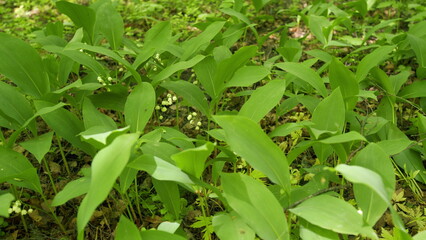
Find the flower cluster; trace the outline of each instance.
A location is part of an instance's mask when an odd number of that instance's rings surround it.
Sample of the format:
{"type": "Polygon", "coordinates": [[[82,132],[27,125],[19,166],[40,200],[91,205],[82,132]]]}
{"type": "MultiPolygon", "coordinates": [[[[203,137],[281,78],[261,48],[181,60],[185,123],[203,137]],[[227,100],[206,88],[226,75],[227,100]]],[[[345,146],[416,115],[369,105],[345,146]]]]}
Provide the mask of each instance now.
{"type": "Polygon", "coordinates": [[[16,200],[18,201],[15,201],[12,207],[8,209],[8,213],[10,214],[14,213],[14,212],[18,214],[25,215],[29,213],[30,215],[33,211],[32,207],[27,210],[21,208],[22,204],[23,203],[19,200],[16,200]]]}
{"type": "Polygon", "coordinates": [[[201,121],[198,119],[197,118],[197,113],[195,112],[190,113],[187,117],[188,122],[189,120],[189,124],[194,125],[195,125],[195,130],[197,130],[198,131],[202,125],[201,121]]]}
{"type": "MultiPolygon", "coordinates": [[[[163,99],[161,103],[161,107],[160,105],[158,105],[154,108],[158,111],[159,110],[164,113],[165,112],[169,109],[166,107],[173,105],[178,99],[176,95],[173,95],[169,93],[170,94],[167,94],[166,98],[163,99]]],[[[161,121],[163,118],[163,116],[160,115],[159,118],[161,121]]]]}

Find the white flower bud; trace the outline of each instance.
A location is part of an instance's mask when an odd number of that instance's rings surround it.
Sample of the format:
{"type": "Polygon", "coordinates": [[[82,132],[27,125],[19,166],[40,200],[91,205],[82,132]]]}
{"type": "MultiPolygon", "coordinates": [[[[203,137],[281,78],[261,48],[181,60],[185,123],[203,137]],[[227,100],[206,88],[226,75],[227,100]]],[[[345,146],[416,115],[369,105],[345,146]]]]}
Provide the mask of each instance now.
{"type": "Polygon", "coordinates": [[[30,215],[33,211],[33,209],[31,207],[29,210],[28,208],[28,212],[30,215]]]}
{"type": "Polygon", "coordinates": [[[13,211],[13,209],[11,208],[10,209],[9,207],[8,212],[10,215],[13,211]]]}
{"type": "Polygon", "coordinates": [[[173,101],[177,101],[177,97],[175,96],[173,96],[172,99],[173,101]]]}
{"type": "Polygon", "coordinates": [[[159,118],[161,121],[164,117],[160,115],[159,118]]]}
{"type": "Polygon", "coordinates": [[[158,104],[155,108],[156,110],[160,110],[161,108],[158,104]]]}
{"type": "Polygon", "coordinates": [[[188,115],[187,118],[187,120],[191,120],[192,119],[192,115],[188,115]]]}
{"type": "Polygon", "coordinates": [[[21,215],[26,215],[28,213],[27,210],[25,210],[25,209],[21,211],[21,215]]]}
{"type": "Polygon", "coordinates": [[[194,129],[196,130],[199,130],[200,128],[198,126],[194,129]]]}
{"type": "Polygon", "coordinates": [[[165,108],[164,106],[161,110],[162,112],[166,112],[167,110],[166,106],[165,108]]]}
{"type": "Polygon", "coordinates": [[[197,126],[201,126],[203,124],[200,122],[201,121],[197,122],[197,126]]]}
{"type": "Polygon", "coordinates": [[[196,112],[192,112],[192,116],[195,116],[193,117],[197,116],[197,113],[196,112]]]}
{"type": "Polygon", "coordinates": [[[171,93],[167,94],[167,98],[171,98],[173,96],[170,94],[171,93]]]}
{"type": "Polygon", "coordinates": [[[112,81],[112,77],[108,77],[108,79],[107,77],[108,81],[112,81]]]}

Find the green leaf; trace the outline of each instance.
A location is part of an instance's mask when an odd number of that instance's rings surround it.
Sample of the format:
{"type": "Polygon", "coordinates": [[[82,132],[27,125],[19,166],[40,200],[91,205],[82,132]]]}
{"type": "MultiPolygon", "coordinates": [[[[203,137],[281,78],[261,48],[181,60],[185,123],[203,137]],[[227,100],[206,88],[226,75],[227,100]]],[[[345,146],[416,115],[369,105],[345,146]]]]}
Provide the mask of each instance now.
{"type": "Polygon", "coordinates": [[[39,193],[42,193],[42,190],[37,172],[37,169],[33,167],[26,157],[21,154],[7,148],[0,146],[0,183],[8,182],[17,186],[31,189],[39,193]]]}
{"type": "Polygon", "coordinates": [[[390,203],[390,198],[388,193],[389,191],[393,192],[393,190],[386,187],[380,175],[373,171],[367,168],[358,166],[351,166],[344,164],[340,164],[334,168],[341,173],[346,179],[354,183],[362,184],[367,186],[373,190],[381,197],[383,201],[390,203]]]}
{"type": "Polygon", "coordinates": [[[53,136],[53,132],[49,132],[47,133],[36,137],[24,142],[21,142],[20,145],[34,155],[40,164],[44,156],[49,152],[51,145],[53,136]]]}
{"type": "Polygon", "coordinates": [[[164,231],[154,230],[146,230],[148,231],[143,231],[139,234],[141,234],[142,239],[155,240],[166,240],[164,239],[171,240],[185,240],[187,239],[179,235],[169,233],[164,231]]]}
{"type": "Polygon", "coordinates": [[[411,98],[426,97],[426,81],[424,80],[422,81],[416,81],[403,88],[398,94],[401,97],[406,99],[411,98]]]}
{"type": "Polygon", "coordinates": [[[214,120],[223,128],[226,134],[227,143],[231,146],[232,150],[242,157],[254,168],[264,173],[271,181],[280,185],[288,194],[290,191],[290,178],[288,165],[286,157],[281,150],[263,131],[258,124],[244,116],[214,116],[214,120]]]}
{"type": "Polygon", "coordinates": [[[247,226],[243,219],[234,212],[229,213],[221,213],[214,216],[212,222],[216,235],[222,240],[255,240],[255,232],[251,228],[247,226]]]}
{"type": "MultiPolygon", "coordinates": [[[[78,136],[78,134],[84,130],[82,121],[77,118],[74,114],[67,110],[60,108],[48,113],[41,115],[42,119],[55,131],[55,133],[85,152],[93,156],[94,152],[93,147],[86,143],[82,142],[78,136]]],[[[39,100],[33,102],[37,110],[42,110],[43,108],[54,107],[55,105],[49,102],[39,100]]]]}
{"type": "Polygon", "coordinates": [[[359,86],[357,81],[354,75],[345,65],[335,58],[333,58],[330,64],[329,69],[329,79],[331,87],[333,90],[340,87],[344,101],[345,99],[346,110],[352,110],[355,106],[358,100],[359,86]]]}
{"type": "Polygon", "coordinates": [[[196,56],[189,60],[185,61],[181,61],[172,65],[168,66],[160,72],[159,73],[152,77],[152,83],[154,86],[158,85],[161,81],[169,77],[178,71],[190,68],[192,67],[201,61],[206,57],[202,55],[196,55],[196,56]]]}
{"type": "Polygon", "coordinates": [[[90,187],[78,210],[77,221],[77,226],[79,239],[82,239],[84,234],[84,229],[96,208],[105,200],[112,188],[116,180],[126,166],[131,154],[133,145],[138,140],[138,134],[126,134],[118,137],[109,145],[97,153],[92,162],[91,177],[90,187]]]}
{"type": "Polygon", "coordinates": [[[242,107],[239,112],[239,115],[247,117],[256,122],[258,122],[272,109],[277,105],[283,96],[286,86],[286,81],[281,79],[277,79],[271,81],[265,85],[261,87],[256,89],[252,94],[248,101],[244,103],[242,107]]]}
{"type": "Polygon", "coordinates": [[[155,91],[151,84],[144,82],[134,88],[128,97],[125,106],[124,112],[125,116],[126,124],[130,125],[130,132],[143,132],[146,125],[151,117],[155,107],[156,100],[156,96],[155,91]]]}
{"type": "Polygon", "coordinates": [[[139,230],[135,224],[127,218],[121,214],[120,219],[115,232],[115,240],[125,240],[129,239],[136,240],[142,240],[142,238],[139,230]]]}
{"type": "Polygon", "coordinates": [[[311,14],[309,16],[309,28],[310,30],[321,43],[325,45],[331,40],[332,33],[333,32],[329,31],[329,27],[331,27],[331,23],[326,17],[322,16],[318,16],[311,14]]]}
{"type": "Polygon", "coordinates": [[[93,42],[94,32],[94,27],[96,19],[96,14],[94,10],[88,7],[81,5],[72,3],[65,1],[57,1],[56,4],[57,9],[62,13],[68,16],[73,22],[77,28],[82,27],[86,32],[89,42],[93,42]]]}
{"type": "Polygon", "coordinates": [[[407,149],[410,145],[414,143],[415,142],[411,141],[407,138],[400,138],[402,139],[397,139],[385,140],[378,142],[376,142],[377,147],[378,146],[389,156],[395,155],[407,149]]]}
{"type": "Polygon", "coordinates": [[[257,12],[259,12],[265,5],[271,1],[272,0],[253,0],[253,4],[257,12]]]}
{"type": "Polygon", "coordinates": [[[220,9],[220,11],[228,15],[235,17],[241,21],[248,25],[251,25],[251,23],[248,17],[245,15],[230,8],[222,8],[224,9],[220,9]]]}
{"type": "MultiPolygon", "coordinates": [[[[101,54],[109,57],[126,67],[132,75],[136,80],[137,82],[141,82],[141,78],[139,73],[136,70],[137,67],[134,67],[127,61],[121,56],[115,52],[111,50],[101,46],[93,46],[79,42],[71,42],[73,43],[69,43],[66,47],[65,50],[78,50],[82,49],[101,54]]],[[[90,65],[89,65],[95,72],[95,68],[97,72],[101,71],[102,70],[97,70],[99,67],[95,67],[95,63],[91,61],[90,65]]]]}
{"type": "MultiPolygon", "coordinates": [[[[337,88],[327,97],[319,103],[312,114],[312,121],[315,125],[310,128],[324,131],[328,131],[334,133],[340,133],[343,131],[345,123],[345,107],[343,98],[341,94],[340,88],[337,88]]],[[[320,137],[320,134],[314,134],[317,139],[320,137]]]]}
{"type": "Polygon", "coordinates": [[[184,42],[182,46],[184,48],[184,52],[181,58],[181,60],[186,60],[204,48],[206,48],[210,42],[220,31],[223,27],[225,23],[224,21],[216,21],[212,23],[205,29],[205,30],[196,37],[190,39],[184,42]]]}
{"type": "Polygon", "coordinates": [[[411,34],[407,34],[407,37],[409,41],[411,47],[416,55],[417,61],[419,65],[417,69],[417,76],[420,78],[425,78],[426,76],[426,40],[411,34]]]}
{"type": "MultiPolygon", "coordinates": [[[[8,128],[18,129],[29,119],[33,116],[33,111],[30,104],[23,94],[21,94],[16,87],[13,87],[10,85],[1,81],[0,84],[0,94],[1,98],[0,105],[0,116],[5,115],[4,117],[11,120],[10,123],[13,125],[9,126],[3,126],[8,128]]],[[[36,127],[34,123],[32,127],[34,133],[36,127]]]]}
{"type": "Polygon", "coordinates": [[[270,74],[270,72],[267,67],[261,66],[243,66],[237,70],[229,81],[225,86],[226,88],[231,87],[248,87],[257,82],[263,79],[270,74]]]}
{"type": "Polygon", "coordinates": [[[44,67],[41,59],[36,50],[22,40],[15,38],[3,33],[0,33],[0,59],[7,59],[7,61],[0,61],[0,73],[11,80],[26,93],[35,97],[40,98],[47,93],[50,92],[50,85],[47,73],[44,71],[44,67]]]}
{"type": "Polygon", "coordinates": [[[287,123],[276,127],[269,135],[270,137],[283,136],[283,137],[288,135],[295,131],[296,131],[303,128],[304,127],[313,125],[313,123],[309,121],[304,121],[300,122],[292,123],[287,123]]]}
{"type": "Polygon", "coordinates": [[[162,159],[148,155],[142,155],[133,161],[128,164],[128,168],[129,167],[139,170],[145,171],[154,178],[158,180],[167,181],[172,181],[183,184],[189,186],[193,184],[192,180],[180,169],[174,165],[162,159]]]}
{"type": "Polygon", "coordinates": [[[321,228],[308,222],[302,220],[301,222],[300,231],[300,237],[304,240],[338,240],[340,239],[337,233],[334,232],[326,229],[321,228]]]}
{"type": "Polygon", "coordinates": [[[326,144],[335,144],[348,142],[355,141],[367,141],[364,136],[363,136],[359,133],[355,131],[350,131],[352,132],[345,133],[327,138],[319,140],[318,142],[326,144]]]}
{"type": "Polygon", "coordinates": [[[395,46],[381,46],[370,53],[363,58],[358,65],[356,73],[356,78],[358,82],[360,82],[364,80],[367,76],[369,72],[372,68],[377,66],[383,61],[389,58],[389,54],[395,49],[395,46]]]}
{"type": "Polygon", "coordinates": [[[313,70],[305,65],[301,63],[285,62],[287,63],[280,63],[276,64],[276,66],[299,78],[303,81],[309,84],[317,90],[321,96],[325,97],[328,95],[327,90],[324,85],[324,81],[321,78],[318,73],[313,70]]]}
{"type": "Polygon", "coordinates": [[[89,98],[85,98],[83,103],[82,110],[84,126],[86,130],[87,130],[94,127],[98,127],[100,126],[108,130],[113,130],[117,128],[117,126],[113,119],[99,112],[93,104],[89,98]]]}
{"type": "Polygon", "coordinates": [[[110,130],[104,126],[96,126],[90,128],[83,132],[79,134],[84,141],[99,149],[103,148],[104,147],[108,144],[112,142],[115,138],[123,134],[124,133],[128,132],[129,128],[129,126],[122,128],[110,130]]]}
{"type": "Polygon", "coordinates": [[[189,82],[181,80],[177,80],[179,81],[166,81],[160,85],[163,87],[174,92],[178,95],[183,97],[190,104],[195,107],[205,115],[210,117],[210,114],[209,105],[203,92],[195,85],[189,82]]]}
{"type": "Polygon", "coordinates": [[[107,1],[101,5],[96,11],[96,19],[95,28],[99,28],[100,32],[106,37],[110,45],[113,50],[117,50],[121,45],[123,37],[124,31],[124,25],[123,20],[120,14],[115,10],[110,1],[107,1]]]}
{"type": "Polygon", "coordinates": [[[9,217],[9,213],[8,210],[10,206],[11,202],[16,198],[10,193],[6,193],[1,195],[0,196],[0,216],[8,218],[9,217]]]}
{"type": "Polygon", "coordinates": [[[102,65],[102,64],[86,54],[77,50],[66,50],[60,47],[56,46],[48,45],[50,46],[44,46],[43,48],[47,51],[51,52],[68,57],[78,63],[88,67],[90,69],[94,71],[97,75],[101,77],[106,78],[107,74],[105,69],[102,65]]]}
{"type": "Polygon", "coordinates": [[[413,237],[413,240],[421,240],[426,239],[426,231],[422,231],[418,233],[413,237]]]}
{"type": "Polygon", "coordinates": [[[57,206],[65,204],[65,203],[71,199],[75,198],[84,194],[88,192],[90,188],[90,181],[91,181],[90,177],[83,177],[78,179],[68,182],[65,186],[54,198],[51,204],[53,206],[57,206]]]}
{"type": "Polygon", "coordinates": [[[216,62],[213,57],[206,57],[205,59],[194,66],[194,70],[198,78],[198,79],[206,91],[213,99],[219,96],[221,89],[221,88],[223,84],[222,79],[215,79],[214,77],[217,73],[216,68],[217,70],[217,66],[216,62]],[[222,80],[218,82],[214,81],[217,80],[222,80]]]}
{"type": "MultiPolygon", "coordinates": [[[[172,33],[171,26],[170,22],[166,21],[167,22],[160,22],[156,24],[145,33],[144,40],[144,44],[143,48],[146,49],[153,49],[157,50],[157,51],[162,49],[170,42],[172,33]]],[[[138,57],[142,57],[144,56],[138,55],[138,57]]],[[[134,61],[137,62],[137,60],[134,61]]]]}
{"type": "Polygon", "coordinates": [[[180,215],[182,211],[181,206],[180,196],[179,189],[177,183],[170,181],[162,181],[154,179],[152,181],[157,194],[169,213],[173,216],[175,220],[180,219],[180,215]]]}
{"type": "Polygon", "coordinates": [[[338,233],[358,235],[359,234],[366,234],[372,238],[377,239],[377,237],[372,229],[364,226],[362,217],[353,206],[343,200],[327,195],[321,195],[309,199],[303,202],[295,208],[290,209],[291,212],[311,223],[325,229],[328,229],[338,233]]]}
{"type": "Polygon", "coordinates": [[[276,239],[279,240],[289,239],[289,235],[286,217],[283,210],[278,201],[270,191],[260,182],[246,175],[238,173],[230,173],[232,174],[223,173],[221,176],[222,185],[225,197],[231,207],[256,233],[260,238],[268,240],[276,239]]]}
{"type": "Polygon", "coordinates": [[[214,148],[213,144],[209,142],[199,147],[185,150],[171,156],[171,158],[175,161],[177,166],[185,172],[196,177],[196,178],[200,178],[205,168],[205,164],[207,159],[210,155],[214,148]]]}

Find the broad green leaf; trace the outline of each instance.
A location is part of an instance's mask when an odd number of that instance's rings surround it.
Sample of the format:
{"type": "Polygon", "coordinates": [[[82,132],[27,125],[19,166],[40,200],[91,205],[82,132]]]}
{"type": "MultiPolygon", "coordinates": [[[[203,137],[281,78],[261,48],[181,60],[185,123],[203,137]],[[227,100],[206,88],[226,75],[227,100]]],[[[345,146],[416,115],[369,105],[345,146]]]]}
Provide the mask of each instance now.
{"type": "Polygon", "coordinates": [[[294,39],[290,39],[286,41],[282,47],[276,49],[279,54],[283,57],[286,62],[298,62],[300,58],[302,55],[302,46],[298,40],[294,39]]]}
{"type": "Polygon", "coordinates": [[[9,217],[9,213],[8,210],[10,206],[11,202],[16,198],[10,193],[7,193],[0,195],[0,217],[4,217],[8,218],[9,217]]]}
{"type": "Polygon", "coordinates": [[[205,164],[207,159],[210,155],[214,148],[213,144],[209,142],[199,147],[185,150],[171,156],[171,157],[175,162],[177,166],[185,172],[196,177],[196,178],[200,178],[205,168],[205,164]]]}
{"type": "Polygon", "coordinates": [[[194,66],[194,70],[197,76],[197,78],[200,82],[206,91],[213,99],[219,96],[221,90],[221,86],[223,85],[222,79],[215,79],[214,77],[217,73],[216,68],[217,70],[217,66],[216,62],[213,57],[206,57],[205,59],[194,66]],[[216,82],[213,80],[221,80],[220,82],[216,82]]]}
{"type": "Polygon", "coordinates": [[[389,203],[390,206],[390,197],[388,196],[389,189],[392,193],[393,190],[386,187],[380,175],[377,173],[367,168],[358,166],[352,166],[344,164],[340,164],[334,168],[341,173],[348,181],[359,184],[365,185],[372,189],[382,198],[382,200],[389,203]]]}
{"type": "Polygon", "coordinates": [[[406,99],[411,98],[426,97],[426,81],[424,80],[420,80],[422,81],[415,81],[402,89],[398,94],[401,97],[406,99]]]}
{"type": "Polygon", "coordinates": [[[185,61],[181,61],[172,65],[168,66],[160,72],[154,76],[152,78],[152,83],[154,86],[158,85],[161,81],[169,77],[173,74],[181,70],[187,69],[192,67],[201,61],[206,57],[202,55],[197,55],[195,56],[189,60],[185,61]]]}
{"type": "Polygon", "coordinates": [[[354,75],[345,65],[335,58],[333,58],[330,64],[329,69],[329,79],[331,87],[334,91],[339,86],[344,100],[345,100],[346,110],[352,110],[355,106],[358,100],[359,87],[354,75]]]}
{"type": "Polygon", "coordinates": [[[51,204],[53,206],[57,206],[65,204],[68,201],[72,199],[82,195],[88,192],[90,187],[90,181],[91,181],[90,177],[83,177],[78,179],[77,179],[67,183],[63,189],[55,196],[51,204]]]}
{"type": "Polygon", "coordinates": [[[190,104],[195,107],[205,115],[210,116],[209,105],[203,92],[195,85],[186,81],[180,80],[176,81],[166,81],[160,85],[163,87],[174,92],[178,95],[183,97],[190,104]]]}
{"type": "Polygon", "coordinates": [[[328,95],[327,90],[324,85],[324,82],[319,75],[315,71],[301,63],[285,62],[287,63],[280,63],[276,64],[276,66],[299,78],[303,81],[309,84],[317,90],[321,96],[325,97],[328,95]]]}
{"type": "Polygon", "coordinates": [[[216,72],[213,81],[216,85],[218,89],[222,89],[225,83],[227,83],[231,79],[233,75],[237,70],[245,65],[250,59],[256,55],[258,48],[255,46],[246,46],[241,48],[230,57],[222,61],[218,64],[216,72]]]}
{"type": "Polygon", "coordinates": [[[176,222],[170,222],[167,221],[160,223],[158,227],[157,226],[157,230],[164,231],[172,234],[176,232],[180,226],[180,223],[176,222]]]}
{"type": "Polygon", "coordinates": [[[331,33],[332,32],[327,29],[331,26],[331,23],[326,17],[322,16],[318,16],[311,14],[309,16],[309,28],[310,30],[321,43],[325,45],[331,40],[331,33]]]}
{"type": "Polygon", "coordinates": [[[222,185],[225,197],[231,207],[256,233],[261,238],[267,240],[281,240],[289,239],[289,235],[286,217],[283,210],[278,201],[274,196],[263,184],[251,177],[238,173],[223,173],[221,176],[222,185]]]}
{"type": "Polygon", "coordinates": [[[0,73],[11,80],[26,93],[35,97],[40,98],[50,91],[50,85],[47,73],[44,71],[44,67],[41,59],[36,50],[22,40],[15,38],[4,33],[0,33],[0,59],[8,59],[6,60],[0,61],[0,73]]]}
{"type": "Polygon", "coordinates": [[[243,219],[235,213],[231,212],[232,213],[221,213],[214,216],[212,221],[215,233],[221,240],[255,240],[255,232],[251,228],[247,226],[243,219]]]}
{"type": "Polygon", "coordinates": [[[425,78],[426,76],[426,40],[411,34],[407,34],[407,37],[409,41],[411,47],[416,55],[417,61],[419,65],[417,69],[417,76],[420,78],[425,78]]]}
{"type": "Polygon", "coordinates": [[[94,127],[98,127],[100,126],[108,130],[113,130],[117,128],[117,126],[113,119],[99,112],[93,104],[90,99],[86,98],[83,103],[82,110],[84,126],[86,130],[87,130],[94,127]]]}
{"type": "Polygon", "coordinates": [[[130,239],[135,240],[142,240],[142,238],[139,230],[135,224],[127,218],[121,214],[120,219],[115,232],[115,240],[126,240],[130,239]]]}
{"type": "Polygon", "coordinates": [[[176,182],[168,181],[162,181],[154,179],[153,178],[152,182],[155,189],[161,201],[164,205],[168,211],[174,218],[175,220],[180,219],[180,215],[182,210],[181,207],[180,195],[178,186],[176,182]]]}
{"type": "Polygon", "coordinates": [[[377,67],[373,67],[375,68],[372,68],[370,72],[371,72],[373,79],[373,81],[377,82],[387,93],[391,95],[395,95],[394,88],[394,87],[388,76],[384,71],[377,67]]]}
{"type": "MultiPolygon", "coordinates": [[[[41,115],[42,119],[48,124],[51,129],[55,131],[55,133],[85,152],[93,156],[94,152],[93,147],[86,143],[82,142],[78,136],[80,132],[84,131],[83,123],[74,114],[67,110],[60,108],[48,113],[41,115]]],[[[54,107],[54,104],[49,102],[39,100],[33,102],[37,110],[49,107],[54,107]]]]}
{"type": "Polygon", "coordinates": [[[96,14],[94,10],[88,7],[81,5],[65,1],[56,1],[56,6],[60,12],[66,15],[73,21],[74,25],[78,28],[82,27],[86,31],[88,35],[89,41],[92,42],[94,34],[94,27],[96,19],[96,14]]]}
{"type": "Polygon", "coordinates": [[[225,23],[224,21],[215,21],[209,25],[205,30],[196,37],[190,39],[184,42],[182,47],[184,48],[184,52],[181,58],[181,60],[186,60],[204,48],[206,48],[208,43],[218,34],[223,27],[225,23]]]}
{"type": "Polygon", "coordinates": [[[256,89],[252,94],[248,101],[243,105],[239,112],[239,115],[248,117],[255,122],[259,122],[267,113],[277,105],[283,96],[285,90],[286,84],[285,80],[277,79],[271,81],[265,85],[261,87],[256,89]]]}
{"type": "MultiPolygon", "coordinates": [[[[144,44],[143,48],[146,49],[156,49],[157,51],[163,48],[164,48],[164,46],[168,44],[171,39],[172,29],[171,31],[171,26],[170,22],[166,21],[167,22],[160,22],[156,24],[145,33],[144,40],[144,44]]],[[[137,60],[134,61],[137,62],[137,60]]],[[[140,56],[139,54],[138,57],[140,56]]]]}
{"type": "Polygon", "coordinates": [[[271,1],[272,0],[253,0],[253,4],[257,12],[259,12],[265,5],[271,1]]]}
{"type": "Polygon", "coordinates": [[[304,127],[313,125],[313,123],[309,121],[304,121],[300,122],[292,123],[287,123],[276,127],[269,135],[270,137],[283,136],[283,137],[288,135],[295,131],[296,131],[303,128],[304,127]]]}
{"type": "Polygon", "coordinates": [[[135,180],[137,175],[138,170],[128,167],[126,167],[122,172],[119,178],[120,188],[121,193],[124,194],[130,187],[135,180]]]}
{"type": "Polygon", "coordinates": [[[359,83],[365,79],[372,68],[377,66],[382,62],[388,58],[389,58],[389,54],[395,49],[395,46],[381,46],[370,53],[363,58],[358,65],[356,73],[356,78],[359,83]]]}
{"type": "Polygon", "coordinates": [[[339,135],[331,136],[331,137],[319,140],[320,143],[329,144],[335,144],[353,141],[367,141],[364,136],[363,136],[359,133],[355,131],[350,131],[352,132],[344,133],[339,135]]]}
{"type": "Polygon", "coordinates": [[[155,91],[151,84],[144,82],[135,87],[128,97],[125,106],[124,112],[126,124],[130,125],[130,132],[143,132],[144,129],[149,120],[150,119],[155,107],[156,99],[155,91]]]}
{"type": "Polygon", "coordinates": [[[261,80],[270,74],[270,72],[267,67],[261,66],[243,66],[237,70],[229,81],[225,86],[226,88],[231,87],[248,87],[257,82],[261,80]]]}
{"type": "MultiPolygon", "coordinates": [[[[126,67],[132,75],[136,80],[137,82],[141,82],[141,78],[140,75],[132,65],[121,56],[115,52],[111,50],[101,46],[93,46],[79,42],[72,42],[74,43],[70,43],[66,46],[65,50],[78,50],[82,49],[101,54],[109,57],[126,67]]],[[[96,65],[93,63],[91,63],[91,65],[96,65]]]]}
{"type": "Polygon", "coordinates": [[[395,155],[407,149],[410,145],[414,143],[415,142],[411,141],[407,138],[403,138],[399,139],[385,140],[378,142],[376,142],[377,147],[378,146],[389,156],[395,155]]]}
{"type": "Polygon", "coordinates": [[[407,149],[398,154],[394,156],[393,157],[395,161],[401,168],[405,170],[406,173],[410,173],[412,174],[417,171],[419,171],[415,179],[424,183],[426,183],[426,170],[423,164],[423,160],[421,156],[418,152],[411,149],[407,149]]]}
{"type": "Polygon", "coordinates": [[[248,25],[251,25],[251,23],[248,17],[245,15],[230,8],[222,8],[224,9],[220,9],[220,11],[228,15],[235,17],[241,21],[248,25]]]}
{"type": "Polygon", "coordinates": [[[286,157],[281,150],[263,131],[258,124],[244,116],[214,116],[214,120],[223,128],[226,134],[226,140],[234,152],[242,157],[254,168],[264,173],[271,181],[280,185],[288,194],[290,190],[290,178],[288,165],[286,157]]]}
{"type": "Polygon", "coordinates": [[[7,148],[0,146],[0,183],[8,182],[17,186],[31,189],[39,193],[43,192],[42,191],[39,178],[37,173],[37,169],[33,167],[26,157],[19,153],[7,148]]]}
{"type": "Polygon", "coordinates": [[[53,136],[53,132],[48,132],[48,133],[41,135],[24,142],[21,142],[20,145],[34,155],[40,164],[44,156],[49,152],[51,145],[53,136]]]}
{"type": "Polygon", "coordinates": [[[422,231],[418,233],[413,237],[413,240],[421,240],[426,239],[426,231],[422,231]]]}
{"type": "Polygon", "coordinates": [[[175,167],[175,163],[171,158],[171,156],[179,152],[180,150],[175,146],[169,143],[165,142],[157,142],[151,141],[142,145],[140,149],[142,150],[143,154],[146,154],[154,156],[166,161],[174,165],[175,167]]]}
{"type": "Polygon", "coordinates": [[[334,232],[326,229],[321,228],[308,222],[302,220],[301,222],[300,229],[300,237],[304,240],[338,240],[340,239],[337,233],[334,232]]]}
{"type": "Polygon", "coordinates": [[[327,195],[321,195],[319,196],[313,197],[303,202],[295,208],[290,209],[291,212],[311,223],[325,229],[328,229],[338,233],[358,235],[359,234],[365,234],[374,239],[378,239],[374,232],[371,228],[365,227],[363,221],[362,217],[353,206],[343,200],[327,195]]]}
{"type": "Polygon", "coordinates": [[[115,10],[110,1],[107,1],[101,5],[96,11],[96,19],[95,28],[98,28],[101,33],[106,37],[110,45],[113,50],[117,50],[121,45],[123,37],[124,31],[124,25],[123,20],[120,14],[115,10]]]}
{"type": "Polygon", "coordinates": [[[123,134],[124,133],[128,132],[129,128],[129,126],[122,128],[117,129],[109,130],[109,128],[104,126],[96,126],[90,128],[83,132],[79,133],[79,134],[84,141],[90,144],[98,149],[100,149],[104,147],[108,144],[112,142],[115,138],[123,134]]]}
{"type": "MultiPolygon", "coordinates": [[[[3,126],[14,129],[18,129],[29,119],[33,116],[33,111],[30,104],[23,94],[21,94],[16,87],[12,87],[12,86],[4,82],[0,82],[0,94],[1,98],[0,105],[0,116],[4,115],[3,117],[10,120],[11,126],[3,126]]],[[[36,127],[34,123],[31,127],[34,133],[36,127]]]]}
{"type": "Polygon", "coordinates": [[[105,78],[106,78],[107,74],[105,69],[100,62],[97,61],[93,58],[84,53],[77,50],[65,50],[61,47],[55,46],[49,45],[51,46],[44,46],[43,48],[48,51],[54,53],[65,56],[69,58],[82,65],[86,66],[92,70],[99,76],[105,78]]]}
{"type": "MultiPolygon", "coordinates": [[[[312,121],[315,125],[312,128],[323,131],[328,131],[334,133],[340,133],[343,131],[345,123],[345,107],[343,98],[341,94],[340,88],[337,88],[327,97],[319,103],[312,114],[312,121]]],[[[317,139],[321,135],[313,133],[317,139]]]]}
{"type": "Polygon", "coordinates": [[[176,234],[172,234],[164,231],[154,230],[148,230],[140,232],[142,239],[155,240],[166,240],[164,239],[171,240],[186,240],[186,238],[176,234]]]}
{"type": "Polygon", "coordinates": [[[128,87],[125,87],[120,84],[116,84],[118,85],[112,85],[108,87],[110,91],[102,92],[98,94],[93,95],[89,95],[88,98],[91,100],[95,107],[109,109],[117,111],[124,112],[124,109],[127,98],[129,94],[128,91],[128,87]]]}
{"type": "Polygon", "coordinates": [[[183,184],[189,186],[193,184],[192,180],[180,169],[174,165],[168,162],[157,157],[147,155],[143,155],[128,164],[128,168],[129,167],[139,170],[145,171],[154,178],[161,181],[172,181],[183,184]]]}
{"type": "Polygon", "coordinates": [[[83,239],[84,229],[96,208],[105,200],[112,188],[116,180],[125,167],[130,157],[133,144],[138,140],[138,134],[126,134],[118,137],[109,145],[97,153],[92,162],[91,173],[91,180],[89,190],[82,202],[78,210],[77,221],[77,226],[79,239],[83,239]]]}

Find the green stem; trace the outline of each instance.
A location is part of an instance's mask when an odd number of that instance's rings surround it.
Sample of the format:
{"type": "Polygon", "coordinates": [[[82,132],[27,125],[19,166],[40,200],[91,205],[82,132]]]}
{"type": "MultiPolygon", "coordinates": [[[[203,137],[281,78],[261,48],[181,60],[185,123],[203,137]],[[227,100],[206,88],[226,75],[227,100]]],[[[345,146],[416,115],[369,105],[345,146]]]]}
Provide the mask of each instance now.
{"type": "Polygon", "coordinates": [[[140,204],[139,197],[138,188],[137,179],[135,176],[135,183],[134,185],[136,197],[136,208],[138,213],[141,220],[142,222],[143,217],[142,212],[140,208],[140,204]]]}
{"type": "Polygon", "coordinates": [[[25,232],[28,232],[28,229],[26,221],[23,215],[21,214],[20,213],[21,218],[24,228],[25,232]]]}
{"type": "Polygon", "coordinates": [[[55,185],[54,182],[52,175],[47,162],[46,158],[43,158],[42,160],[44,163],[48,177],[49,177],[52,187],[55,193],[55,195],[58,193],[55,185]]]}
{"type": "Polygon", "coordinates": [[[68,176],[72,175],[71,174],[69,166],[63,150],[61,143],[60,137],[57,136],[56,140],[57,140],[58,145],[62,159],[64,163],[68,176]]]}

